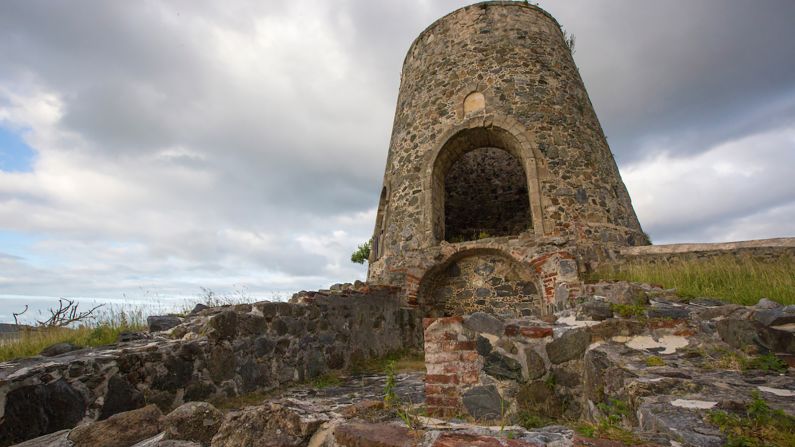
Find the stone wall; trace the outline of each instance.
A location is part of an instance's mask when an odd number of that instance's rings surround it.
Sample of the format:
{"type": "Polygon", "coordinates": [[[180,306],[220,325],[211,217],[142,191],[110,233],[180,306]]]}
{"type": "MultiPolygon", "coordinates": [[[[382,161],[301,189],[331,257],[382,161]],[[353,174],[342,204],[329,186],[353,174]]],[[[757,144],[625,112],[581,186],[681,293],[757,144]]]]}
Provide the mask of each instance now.
{"type": "MultiPolygon", "coordinates": [[[[592,241],[622,246],[646,243],[626,190],[558,23],[540,8],[520,2],[485,2],[461,8],[430,25],[411,45],[403,66],[401,84],[384,179],[385,193],[378,208],[386,210],[376,226],[379,249],[370,260],[369,282],[403,286],[407,277],[401,273],[418,267],[433,255],[433,248],[446,239],[445,227],[453,225],[445,214],[445,179],[456,161],[470,152],[485,148],[496,148],[507,152],[520,161],[531,209],[518,242],[533,247],[535,241],[545,237],[560,237],[579,242],[592,241]]],[[[506,252],[517,247],[504,245],[506,252]]]]}
{"type": "Polygon", "coordinates": [[[541,313],[541,298],[538,288],[537,278],[531,268],[499,255],[485,253],[466,257],[450,263],[425,284],[426,290],[422,291],[423,299],[421,303],[425,308],[425,316],[449,316],[469,314],[478,311],[516,317],[541,313]]]}
{"type": "Polygon", "coordinates": [[[674,244],[633,247],[627,247],[620,249],[621,257],[618,262],[637,262],[654,264],[684,261],[695,261],[712,259],[719,256],[749,257],[759,260],[770,262],[776,262],[782,260],[795,261],[795,238],[775,238],[757,240],[719,243],[696,243],[674,244]]]}
{"type": "Polygon", "coordinates": [[[187,401],[208,400],[278,387],[315,378],[329,371],[349,368],[353,363],[400,350],[420,347],[422,336],[417,310],[402,307],[392,288],[365,288],[360,291],[341,291],[333,296],[305,292],[300,297],[302,303],[264,302],[206,309],[188,318],[187,322],[171,330],[172,339],[159,337],[92,350],[74,352],[50,358],[32,358],[0,364],[0,394],[2,405],[0,428],[0,446],[6,446],[30,438],[72,426],[82,421],[106,418],[116,413],[154,403],[165,412],[187,401]]]}
{"type": "Polygon", "coordinates": [[[600,283],[586,286],[587,299],[579,306],[543,320],[533,318],[503,319],[484,313],[424,320],[426,364],[426,407],[430,414],[447,417],[471,417],[478,421],[505,424],[524,419],[548,425],[579,419],[594,422],[604,421],[630,429],[666,433],[686,445],[725,445],[719,430],[709,429],[705,409],[734,410],[745,407],[761,392],[766,404],[795,416],[795,375],[787,366],[795,365],[795,306],[784,306],[764,299],[754,306],[740,306],[703,298],[687,301],[665,289],[637,283],[600,283]]]}

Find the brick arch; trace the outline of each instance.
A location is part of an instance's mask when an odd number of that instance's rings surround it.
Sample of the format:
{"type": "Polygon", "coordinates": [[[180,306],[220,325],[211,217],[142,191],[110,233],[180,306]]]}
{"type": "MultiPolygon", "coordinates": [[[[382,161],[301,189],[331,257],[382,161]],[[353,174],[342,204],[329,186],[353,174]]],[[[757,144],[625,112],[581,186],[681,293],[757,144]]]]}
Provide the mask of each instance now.
{"type": "Polygon", "coordinates": [[[542,295],[543,285],[532,266],[519,260],[500,249],[482,247],[463,250],[453,253],[426,271],[420,280],[417,289],[415,303],[422,308],[425,315],[433,317],[461,315],[478,311],[510,314],[517,317],[531,313],[540,315],[545,312],[542,295]]]}
{"type": "Polygon", "coordinates": [[[479,148],[490,147],[504,150],[519,160],[526,178],[531,221],[528,226],[537,237],[544,234],[542,209],[537,165],[541,157],[530,141],[524,128],[513,119],[500,117],[493,114],[480,115],[464,120],[462,124],[451,129],[440,139],[438,144],[428,153],[423,174],[424,216],[425,231],[431,243],[438,243],[444,239],[444,180],[447,172],[455,161],[468,152],[479,148]]]}

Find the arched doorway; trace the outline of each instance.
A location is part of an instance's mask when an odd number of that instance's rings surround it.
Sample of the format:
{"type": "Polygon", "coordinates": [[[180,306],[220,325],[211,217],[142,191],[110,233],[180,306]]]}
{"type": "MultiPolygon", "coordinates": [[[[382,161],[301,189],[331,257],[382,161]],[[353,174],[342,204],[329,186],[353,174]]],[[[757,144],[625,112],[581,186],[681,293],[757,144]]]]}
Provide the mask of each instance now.
{"type": "Polygon", "coordinates": [[[533,228],[533,217],[531,211],[530,183],[526,172],[528,155],[524,154],[517,140],[507,131],[494,127],[480,127],[462,130],[450,137],[439,152],[434,162],[431,179],[432,195],[432,217],[433,233],[436,241],[460,242],[496,236],[517,235],[533,228]]]}
{"type": "Polygon", "coordinates": [[[426,317],[438,317],[470,314],[479,311],[513,318],[530,315],[542,315],[541,299],[537,278],[531,267],[518,262],[499,250],[487,249],[476,249],[456,254],[447,261],[432,269],[423,277],[418,290],[418,304],[422,307],[426,317]]]}

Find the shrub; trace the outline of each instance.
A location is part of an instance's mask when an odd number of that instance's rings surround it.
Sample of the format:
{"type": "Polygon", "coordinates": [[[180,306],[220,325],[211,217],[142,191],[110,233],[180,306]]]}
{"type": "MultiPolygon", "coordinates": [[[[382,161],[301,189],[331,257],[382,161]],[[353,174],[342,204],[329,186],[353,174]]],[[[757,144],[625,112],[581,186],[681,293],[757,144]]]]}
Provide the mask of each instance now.
{"type": "Polygon", "coordinates": [[[359,245],[356,251],[353,252],[351,256],[351,261],[355,263],[362,264],[369,259],[371,248],[371,241],[359,245]]]}

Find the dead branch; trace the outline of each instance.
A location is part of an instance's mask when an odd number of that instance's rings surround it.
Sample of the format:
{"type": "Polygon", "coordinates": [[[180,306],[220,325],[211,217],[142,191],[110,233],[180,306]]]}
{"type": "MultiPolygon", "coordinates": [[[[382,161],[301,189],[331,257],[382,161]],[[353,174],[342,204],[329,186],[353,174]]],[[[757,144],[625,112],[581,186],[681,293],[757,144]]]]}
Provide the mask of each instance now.
{"type": "Polygon", "coordinates": [[[24,314],[28,311],[29,307],[26,303],[25,308],[22,312],[17,313],[13,313],[14,321],[15,319],[15,325],[18,326],[19,326],[18,317],[24,314]]]}
{"type": "Polygon", "coordinates": [[[79,311],[79,304],[72,300],[59,298],[59,305],[57,309],[53,308],[49,309],[51,316],[46,320],[37,322],[40,326],[47,327],[65,327],[73,323],[94,319],[93,312],[105,305],[101,304],[86,311],[79,311]]]}

